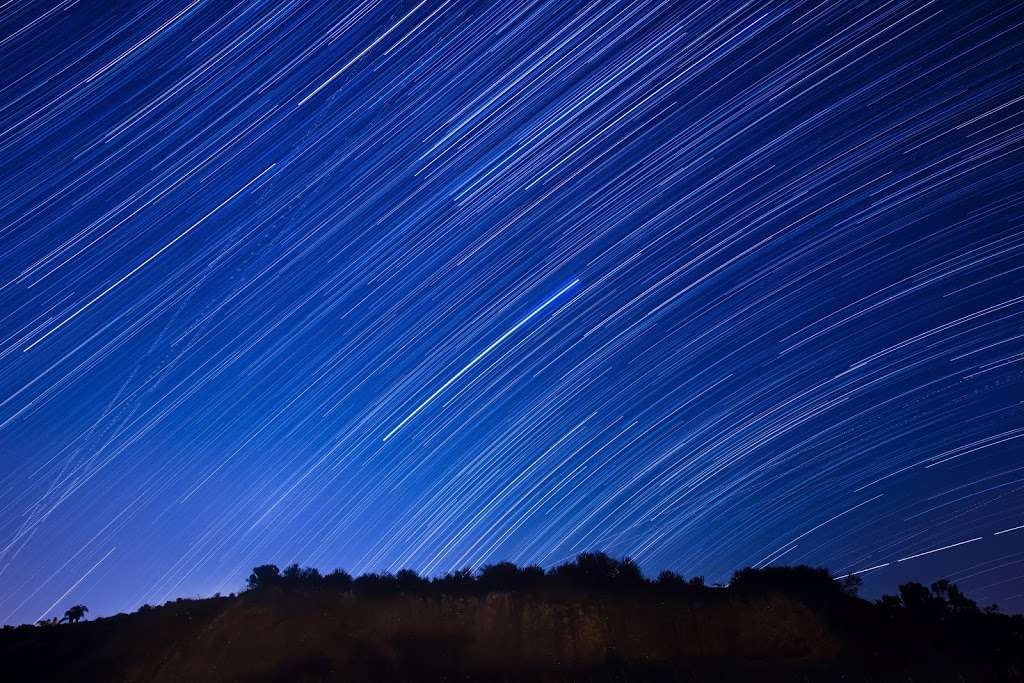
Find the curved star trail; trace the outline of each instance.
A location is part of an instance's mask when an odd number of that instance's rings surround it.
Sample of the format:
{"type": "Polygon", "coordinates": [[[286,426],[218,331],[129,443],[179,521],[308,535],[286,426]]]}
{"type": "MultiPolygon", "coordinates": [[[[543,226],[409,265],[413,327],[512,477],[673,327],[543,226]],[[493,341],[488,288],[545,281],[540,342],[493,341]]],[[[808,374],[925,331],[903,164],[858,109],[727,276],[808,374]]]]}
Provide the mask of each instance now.
{"type": "Polygon", "coordinates": [[[293,562],[356,572],[414,567],[429,574],[497,559],[553,564],[589,548],[634,556],[648,570],[668,568],[722,582],[739,566],[805,562],[864,575],[868,593],[948,575],[979,601],[1024,609],[1024,68],[1024,5],[1011,2],[567,2],[85,1],[3,3],[0,14],[0,621],[18,624],[80,601],[100,615],[178,597],[236,590],[253,564],[293,562]]]}

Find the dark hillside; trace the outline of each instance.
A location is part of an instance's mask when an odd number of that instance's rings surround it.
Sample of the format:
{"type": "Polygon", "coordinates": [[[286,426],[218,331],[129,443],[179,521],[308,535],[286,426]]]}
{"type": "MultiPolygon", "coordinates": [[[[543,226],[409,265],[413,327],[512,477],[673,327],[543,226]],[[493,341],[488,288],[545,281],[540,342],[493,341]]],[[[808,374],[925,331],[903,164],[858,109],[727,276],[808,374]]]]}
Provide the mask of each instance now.
{"type": "Polygon", "coordinates": [[[729,588],[710,588],[668,573],[649,583],[631,565],[594,554],[549,572],[498,564],[475,575],[464,572],[427,582],[411,572],[350,578],[341,572],[322,577],[314,570],[260,568],[250,578],[251,589],[238,596],[176,601],[163,606],[76,624],[6,628],[0,635],[0,656],[6,669],[5,680],[78,681],[589,680],[777,681],[874,680],[883,681],[1024,680],[1024,624],[1020,618],[981,611],[947,584],[928,589],[910,583],[900,596],[872,604],[850,595],[852,588],[807,567],[738,572],[729,588]]]}

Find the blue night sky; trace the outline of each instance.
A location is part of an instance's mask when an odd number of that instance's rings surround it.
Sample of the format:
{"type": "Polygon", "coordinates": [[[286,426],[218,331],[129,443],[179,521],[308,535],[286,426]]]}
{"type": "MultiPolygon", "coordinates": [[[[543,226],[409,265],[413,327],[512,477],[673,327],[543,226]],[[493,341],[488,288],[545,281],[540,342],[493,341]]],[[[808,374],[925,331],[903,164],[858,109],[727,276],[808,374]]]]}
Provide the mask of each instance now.
{"type": "Polygon", "coordinates": [[[587,549],[632,556],[650,573],[666,567],[716,583],[744,565],[808,563],[863,575],[869,596],[905,581],[950,577],[978,601],[1024,611],[1024,4],[973,2],[444,1],[25,0],[0,9],[0,623],[30,622],[82,601],[98,616],[174,598],[238,590],[253,564],[292,562],[359,572],[413,567],[428,575],[502,559],[551,566],[587,549]]]}

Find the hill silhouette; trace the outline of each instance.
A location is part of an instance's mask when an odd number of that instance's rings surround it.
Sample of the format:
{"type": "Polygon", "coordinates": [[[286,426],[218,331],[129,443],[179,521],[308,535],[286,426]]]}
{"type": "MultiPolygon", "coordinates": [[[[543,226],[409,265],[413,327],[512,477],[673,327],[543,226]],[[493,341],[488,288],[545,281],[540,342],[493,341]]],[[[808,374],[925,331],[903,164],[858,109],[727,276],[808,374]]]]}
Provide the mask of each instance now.
{"type": "Polygon", "coordinates": [[[386,680],[701,681],[1024,681],[1024,618],[980,608],[949,582],[901,585],[899,594],[871,602],[857,597],[857,577],[836,580],[824,569],[803,566],[740,570],[724,588],[666,571],[649,581],[630,559],[617,560],[602,553],[587,553],[549,570],[505,562],[428,579],[411,570],[355,577],[339,570],[323,575],[312,567],[263,565],[253,569],[242,594],[204,599],[181,599],[130,613],[83,622],[85,605],[76,605],[69,624],[51,622],[0,629],[0,676],[11,681],[372,681],[386,680]]]}

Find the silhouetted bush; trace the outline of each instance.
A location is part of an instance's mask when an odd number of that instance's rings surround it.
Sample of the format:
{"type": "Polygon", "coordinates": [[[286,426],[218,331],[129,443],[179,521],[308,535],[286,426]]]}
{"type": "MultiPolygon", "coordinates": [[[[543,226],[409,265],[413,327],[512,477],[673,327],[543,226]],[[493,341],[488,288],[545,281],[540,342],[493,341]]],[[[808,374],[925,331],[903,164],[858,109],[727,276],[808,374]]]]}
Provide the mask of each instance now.
{"type": "Polygon", "coordinates": [[[282,585],[290,587],[307,587],[319,585],[323,579],[318,569],[307,567],[302,569],[296,562],[286,568],[281,576],[281,581],[282,585]]]}
{"type": "Polygon", "coordinates": [[[802,565],[790,567],[767,567],[759,569],[749,568],[734,572],[728,588],[740,595],[763,595],[774,593],[786,595],[808,603],[820,605],[834,604],[850,597],[844,590],[842,584],[831,576],[827,569],[802,565]]]}
{"type": "Polygon", "coordinates": [[[857,574],[850,574],[840,579],[840,586],[843,592],[849,596],[855,597],[859,594],[859,590],[862,585],[862,580],[857,574]]]}
{"type": "Polygon", "coordinates": [[[510,562],[501,562],[484,566],[478,571],[477,582],[480,589],[485,592],[508,591],[520,591],[535,588],[543,584],[545,577],[545,572],[540,566],[534,565],[521,568],[510,562]]]}
{"type": "Polygon", "coordinates": [[[435,578],[431,583],[436,592],[454,594],[463,594],[475,592],[478,588],[477,581],[471,568],[464,568],[447,573],[441,577],[435,578]]]}
{"type": "Polygon", "coordinates": [[[571,562],[556,566],[549,572],[549,576],[563,583],[592,591],[607,592],[618,592],[639,589],[647,583],[636,563],[628,557],[618,561],[602,552],[581,553],[571,562]]]}
{"type": "Polygon", "coordinates": [[[330,588],[342,591],[347,591],[352,587],[353,579],[351,575],[343,570],[336,569],[323,577],[323,585],[330,588]]]}
{"type": "Polygon", "coordinates": [[[359,595],[372,596],[397,595],[400,591],[399,585],[398,581],[394,575],[389,573],[371,573],[364,574],[354,579],[352,586],[353,592],[359,595]]]}
{"type": "Polygon", "coordinates": [[[686,590],[689,586],[683,576],[673,571],[665,570],[659,574],[655,585],[662,590],[673,592],[680,592],[686,590]]]}
{"type": "Polygon", "coordinates": [[[395,575],[395,580],[400,593],[409,595],[426,593],[430,589],[430,584],[429,580],[420,577],[416,571],[409,569],[401,569],[395,575]]]}
{"type": "Polygon", "coordinates": [[[318,569],[308,567],[302,568],[298,563],[292,563],[282,572],[276,565],[268,564],[255,567],[247,580],[247,590],[262,590],[274,587],[280,587],[292,589],[299,588],[312,588],[323,584],[324,580],[318,569]]]}
{"type": "MultiPolygon", "coordinates": [[[[966,597],[955,584],[943,579],[931,584],[930,588],[916,582],[907,583],[899,586],[899,596],[882,595],[877,604],[882,608],[891,612],[895,610],[905,610],[910,613],[926,619],[938,620],[982,614],[976,602],[966,597]]],[[[993,606],[986,608],[986,612],[993,612],[997,609],[993,606]]]]}

